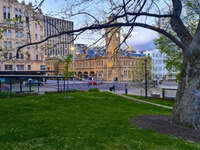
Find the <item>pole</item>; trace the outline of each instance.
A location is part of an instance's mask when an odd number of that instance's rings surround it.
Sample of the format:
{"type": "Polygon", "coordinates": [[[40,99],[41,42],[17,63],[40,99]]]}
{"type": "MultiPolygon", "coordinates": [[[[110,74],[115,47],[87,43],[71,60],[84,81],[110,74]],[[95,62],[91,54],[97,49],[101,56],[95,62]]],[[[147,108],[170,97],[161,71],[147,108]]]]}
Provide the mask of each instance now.
{"type": "Polygon", "coordinates": [[[66,88],[65,87],[65,78],[63,79],[64,81],[64,92],[66,88]]]}
{"type": "Polygon", "coordinates": [[[12,92],[12,82],[10,78],[10,95],[12,92]]]}
{"type": "Polygon", "coordinates": [[[57,92],[59,92],[59,78],[57,76],[57,92]]]}
{"type": "Polygon", "coordinates": [[[38,78],[38,80],[38,95],[39,93],[39,89],[40,83],[38,78]]]}
{"type": "Polygon", "coordinates": [[[148,92],[147,89],[148,91],[147,86],[147,58],[145,56],[145,99],[149,98],[148,97],[148,92]]]}
{"type": "Polygon", "coordinates": [[[22,93],[22,81],[20,79],[20,93],[22,93]]]}

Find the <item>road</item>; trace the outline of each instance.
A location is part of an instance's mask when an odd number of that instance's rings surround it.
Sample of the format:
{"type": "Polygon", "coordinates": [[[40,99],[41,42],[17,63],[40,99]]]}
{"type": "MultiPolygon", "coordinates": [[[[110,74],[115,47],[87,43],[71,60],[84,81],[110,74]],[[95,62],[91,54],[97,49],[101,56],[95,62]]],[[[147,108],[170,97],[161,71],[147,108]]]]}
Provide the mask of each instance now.
{"type": "MultiPolygon", "coordinates": [[[[65,89],[65,90],[69,89],[70,90],[74,89],[81,90],[87,90],[90,88],[98,88],[102,91],[106,91],[107,90],[114,85],[115,87],[115,92],[120,93],[120,94],[125,93],[125,83],[123,82],[103,82],[103,84],[93,85],[88,85],[88,81],[69,81],[68,80],[68,85],[66,80],[64,85],[64,80],[60,80],[59,82],[56,80],[47,80],[47,82],[43,84],[45,85],[39,87],[37,86],[32,86],[31,89],[33,92],[37,92],[41,93],[55,91],[60,91],[65,89]]],[[[153,88],[148,87],[148,96],[151,96],[152,93],[159,93],[161,97],[162,95],[162,88],[176,89],[178,84],[169,82],[164,82],[163,84],[158,86],[158,88],[153,88]]],[[[128,94],[139,95],[144,96],[144,87],[134,85],[134,87],[130,82],[127,87],[128,89],[128,94]]],[[[19,92],[20,90],[20,85],[18,84],[14,84],[12,88],[12,91],[15,92],[19,92]]],[[[170,91],[166,91],[166,95],[167,95],[170,97],[175,97],[176,93],[177,92],[172,90],[170,91]]],[[[2,85],[2,90],[5,91],[9,91],[10,87],[10,85],[2,85]]],[[[27,86],[23,85],[22,88],[23,91],[29,91],[29,86],[27,86]]]]}

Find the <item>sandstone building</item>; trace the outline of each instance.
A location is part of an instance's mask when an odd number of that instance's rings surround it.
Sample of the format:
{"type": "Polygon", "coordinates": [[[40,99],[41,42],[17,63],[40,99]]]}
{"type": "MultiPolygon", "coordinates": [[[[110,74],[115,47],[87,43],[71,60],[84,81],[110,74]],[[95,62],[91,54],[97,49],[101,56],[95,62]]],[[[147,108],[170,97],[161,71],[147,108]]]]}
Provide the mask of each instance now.
{"type": "MultiPolygon", "coordinates": [[[[89,49],[88,51],[87,49],[85,54],[76,54],[76,58],[70,65],[70,71],[74,71],[76,75],[76,78],[80,79],[83,78],[87,79],[90,77],[99,80],[113,81],[114,80],[123,81],[142,80],[144,79],[144,75],[136,74],[132,71],[135,71],[133,67],[138,68],[137,66],[145,57],[145,55],[141,54],[136,54],[132,52],[122,52],[118,47],[120,44],[120,29],[115,29],[111,28],[106,30],[107,34],[106,37],[106,49],[104,50],[96,50],[97,52],[93,55],[89,54],[89,49]],[[106,53],[102,54],[102,52],[103,51],[106,53]]],[[[151,61],[148,61],[147,64],[148,75],[150,78],[151,74],[151,61]]],[[[61,75],[63,72],[63,64],[59,66],[59,71],[61,75]]],[[[140,71],[144,72],[144,69],[140,71]]]]}
{"type": "Polygon", "coordinates": [[[48,68],[45,66],[56,66],[55,59],[57,62],[59,57],[66,56],[70,53],[70,48],[73,44],[73,35],[64,35],[49,39],[49,40],[39,45],[34,45],[25,47],[21,49],[17,58],[16,53],[18,47],[23,45],[29,43],[40,41],[52,35],[54,35],[62,31],[71,30],[73,29],[73,22],[60,19],[43,15],[41,9],[34,10],[31,3],[25,5],[25,2],[21,2],[21,3],[16,0],[0,0],[0,28],[2,32],[3,36],[0,40],[0,49],[1,47],[0,56],[0,71],[55,71],[55,68],[49,67],[48,68]]]}
{"type": "Polygon", "coordinates": [[[0,29],[3,30],[3,35],[1,40],[0,38],[0,46],[2,50],[0,55],[1,59],[0,64],[0,71],[20,71],[41,70],[45,69],[45,56],[44,51],[41,50],[39,45],[28,46],[20,50],[19,54],[20,55],[16,56],[16,51],[18,47],[31,42],[35,42],[40,40],[44,38],[44,26],[42,20],[43,16],[41,12],[35,13],[32,8],[32,4],[30,2],[27,6],[24,2],[20,3],[16,0],[0,0],[0,29]]]}

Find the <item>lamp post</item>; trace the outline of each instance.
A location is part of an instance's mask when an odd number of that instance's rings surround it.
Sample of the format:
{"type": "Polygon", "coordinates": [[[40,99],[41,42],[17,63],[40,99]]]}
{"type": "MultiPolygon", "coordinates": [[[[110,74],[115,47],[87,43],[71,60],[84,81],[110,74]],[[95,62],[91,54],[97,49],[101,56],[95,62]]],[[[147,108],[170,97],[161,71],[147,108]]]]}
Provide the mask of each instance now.
{"type": "MultiPolygon", "coordinates": [[[[73,46],[71,46],[70,49],[72,52],[73,57],[72,60],[73,65],[72,63],[73,67],[73,72],[75,72],[75,54],[74,56],[75,51],[75,47],[73,46]]],[[[74,76],[73,79],[74,81],[74,76]]]]}
{"type": "Polygon", "coordinates": [[[145,64],[145,99],[149,98],[148,97],[148,91],[147,87],[148,89],[147,84],[147,58],[146,55],[144,60],[145,64]]]}

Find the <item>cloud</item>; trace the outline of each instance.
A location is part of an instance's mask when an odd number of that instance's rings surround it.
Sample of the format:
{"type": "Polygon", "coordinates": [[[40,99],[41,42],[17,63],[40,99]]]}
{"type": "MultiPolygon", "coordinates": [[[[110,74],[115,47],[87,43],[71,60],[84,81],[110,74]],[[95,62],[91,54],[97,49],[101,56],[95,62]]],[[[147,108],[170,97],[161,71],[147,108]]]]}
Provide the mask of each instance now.
{"type": "Polygon", "coordinates": [[[127,40],[127,44],[133,46],[135,50],[139,51],[142,50],[147,50],[145,49],[151,50],[156,48],[154,43],[153,40],[158,37],[158,33],[155,32],[150,30],[144,29],[139,29],[136,31],[132,32],[131,37],[127,40]]]}

